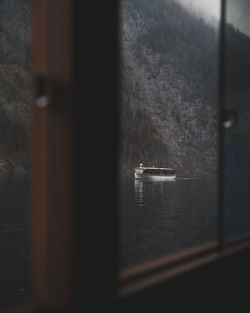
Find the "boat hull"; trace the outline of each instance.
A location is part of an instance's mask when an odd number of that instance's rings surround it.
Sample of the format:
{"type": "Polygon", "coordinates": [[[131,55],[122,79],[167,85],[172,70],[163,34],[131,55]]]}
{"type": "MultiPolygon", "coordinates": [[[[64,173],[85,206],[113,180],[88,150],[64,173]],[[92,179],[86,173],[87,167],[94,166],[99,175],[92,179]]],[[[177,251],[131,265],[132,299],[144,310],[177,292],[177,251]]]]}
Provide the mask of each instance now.
{"type": "Polygon", "coordinates": [[[153,181],[171,181],[176,180],[176,175],[159,175],[147,174],[143,174],[145,173],[139,174],[135,173],[134,176],[136,180],[153,181]]]}

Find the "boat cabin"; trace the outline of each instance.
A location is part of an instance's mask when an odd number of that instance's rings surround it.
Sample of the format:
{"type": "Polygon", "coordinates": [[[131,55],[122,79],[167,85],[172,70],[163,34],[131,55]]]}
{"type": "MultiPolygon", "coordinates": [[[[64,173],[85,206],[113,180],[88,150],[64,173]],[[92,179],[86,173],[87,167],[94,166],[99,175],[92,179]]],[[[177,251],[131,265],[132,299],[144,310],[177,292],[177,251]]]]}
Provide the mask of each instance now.
{"type": "Polygon", "coordinates": [[[175,174],[175,170],[170,168],[145,168],[143,172],[144,174],[161,175],[173,175],[175,174]]]}

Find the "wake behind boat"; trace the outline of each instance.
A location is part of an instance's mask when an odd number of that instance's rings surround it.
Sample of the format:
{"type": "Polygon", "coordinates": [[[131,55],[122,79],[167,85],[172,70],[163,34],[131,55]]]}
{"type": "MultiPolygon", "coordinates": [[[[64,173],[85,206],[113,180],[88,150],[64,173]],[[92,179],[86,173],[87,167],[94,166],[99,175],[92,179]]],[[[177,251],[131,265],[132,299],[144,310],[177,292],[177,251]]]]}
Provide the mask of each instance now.
{"type": "Polygon", "coordinates": [[[149,167],[144,167],[142,163],[141,162],[140,166],[135,168],[134,171],[134,175],[135,179],[145,180],[158,181],[171,180],[175,180],[176,178],[176,172],[175,170],[171,168],[167,168],[149,167]]]}

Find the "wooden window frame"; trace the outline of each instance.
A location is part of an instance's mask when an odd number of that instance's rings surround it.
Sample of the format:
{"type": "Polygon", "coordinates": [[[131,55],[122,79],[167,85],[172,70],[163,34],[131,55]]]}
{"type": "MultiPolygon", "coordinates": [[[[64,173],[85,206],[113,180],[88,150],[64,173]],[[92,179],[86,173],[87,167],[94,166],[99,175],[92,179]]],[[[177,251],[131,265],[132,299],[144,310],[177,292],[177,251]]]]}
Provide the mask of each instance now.
{"type": "Polygon", "coordinates": [[[31,218],[31,291],[30,298],[27,304],[6,310],[6,312],[71,312],[73,276],[73,233],[72,226],[74,215],[74,201],[73,197],[74,181],[73,161],[74,155],[73,139],[74,135],[73,114],[73,2],[69,0],[33,0],[31,4],[32,18],[31,27],[32,31],[31,62],[32,86],[32,96],[31,113],[32,117],[31,128],[31,218]],[[42,95],[47,99],[48,105],[42,108],[38,100],[42,95]],[[46,85],[42,90],[38,90],[39,81],[42,76],[46,85]]]}
{"type": "Polygon", "coordinates": [[[119,114],[117,103],[119,99],[119,80],[118,33],[119,18],[118,1],[112,0],[98,4],[100,8],[96,13],[96,3],[84,3],[79,0],[33,0],[32,17],[32,71],[34,86],[32,110],[32,187],[31,193],[32,223],[32,287],[30,300],[27,305],[9,309],[3,312],[16,313],[75,312],[96,312],[108,310],[110,312],[179,312],[185,309],[201,309],[204,313],[204,302],[207,309],[228,308],[237,301],[246,304],[246,300],[242,282],[250,280],[250,236],[242,237],[224,246],[213,244],[149,262],[119,273],[118,220],[118,182],[119,114]],[[42,109],[36,105],[36,80],[39,75],[47,76],[49,88],[50,104],[42,109]],[[82,12],[95,13],[94,18],[103,27],[90,30],[92,24],[82,16],[82,12]],[[107,182],[98,189],[99,185],[93,173],[99,165],[102,169],[102,173],[107,182]],[[101,130],[96,133],[90,131],[89,120],[101,130]],[[87,88],[83,88],[83,75],[88,78],[87,88]],[[82,48],[82,37],[89,44],[82,48]],[[81,109],[84,104],[85,115],[81,115],[81,109]]]}

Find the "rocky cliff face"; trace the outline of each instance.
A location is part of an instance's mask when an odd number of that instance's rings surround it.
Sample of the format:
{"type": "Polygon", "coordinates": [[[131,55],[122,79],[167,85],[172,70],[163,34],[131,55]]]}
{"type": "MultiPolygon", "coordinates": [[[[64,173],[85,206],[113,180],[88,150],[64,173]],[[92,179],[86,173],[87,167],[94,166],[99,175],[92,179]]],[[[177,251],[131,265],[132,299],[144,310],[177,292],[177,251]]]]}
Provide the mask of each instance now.
{"type": "Polygon", "coordinates": [[[30,101],[30,79],[29,75],[30,53],[30,29],[31,25],[30,10],[30,0],[1,0],[0,5],[0,102],[0,171],[12,170],[22,172],[28,169],[29,163],[30,109],[29,111],[30,101]]]}
{"type": "Polygon", "coordinates": [[[122,172],[130,171],[142,161],[145,165],[167,166],[176,168],[179,176],[212,176],[216,174],[217,168],[217,119],[218,97],[218,36],[216,27],[206,25],[203,20],[193,16],[173,0],[147,0],[143,1],[135,0],[123,0],[121,11],[121,132],[120,150],[121,158],[121,168],[122,172]]]}

